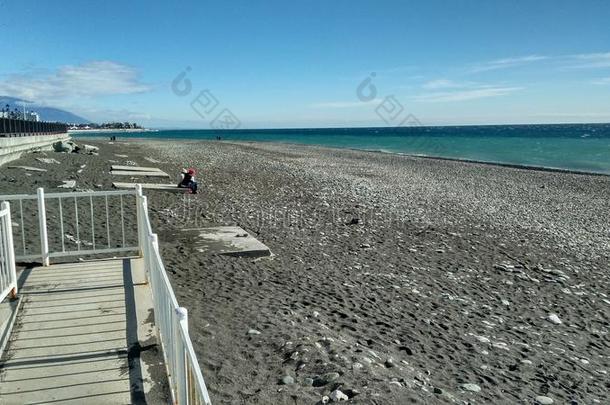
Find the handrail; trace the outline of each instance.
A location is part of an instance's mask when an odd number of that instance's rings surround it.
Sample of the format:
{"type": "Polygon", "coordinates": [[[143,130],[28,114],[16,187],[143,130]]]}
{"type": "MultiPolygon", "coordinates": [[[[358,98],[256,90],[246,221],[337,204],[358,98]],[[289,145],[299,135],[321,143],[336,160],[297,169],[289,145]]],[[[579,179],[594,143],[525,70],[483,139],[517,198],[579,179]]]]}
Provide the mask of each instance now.
{"type": "MultiPolygon", "coordinates": [[[[136,196],[135,190],[82,191],[72,192],[59,192],[45,193],[43,188],[39,188],[35,194],[0,195],[0,201],[10,201],[15,203],[16,216],[14,220],[18,223],[19,243],[16,260],[29,260],[41,257],[43,266],[49,266],[51,258],[81,255],[120,253],[139,250],[139,244],[131,244],[126,235],[125,217],[123,196],[136,196]],[[53,221],[57,229],[52,229],[48,232],[57,239],[58,231],[62,250],[49,248],[49,236],[47,230],[48,225],[54,225],[46,220],[46,213],[49,208],[49,202],[53,204],[52,212],[59,221],[53,221]],[[31,211],[37,212],[38,230],[25,226],[24,217],[31,211]],[[109,203],[109,198],[118,199],[117,215],[111,215],[109,203]],[[76,244],[76,249],[69,249],[65,242],[71,237],[76,244]],[[102,210],[105,215],[95,219],[94,211],[102,210]],[[40,248],[36,245],[29,245],[40,237],[40,248]],[[75,235],[66,234],[66,226],[71,228],[75,235]],[[37,203],[35,207],[23,203],[27,201],[37,203]],[[74,217],[66,215],[66,211],[74,213],[74,217]],[[94,209],[94,200],[98,207],[94,209]],[[83,244],[92,247],[87,249],[83,244]],[[110,238],[113,233],[115,238],[110,238]],[[84,235],[81,229],[85,230],[84,235]]],[[[131,211],[136,208],[132,204],[131,211]]]]}
{"type": "Polygon", "coordinates": [[[0,302],[4,300],[9,294],[14,297],[17,295],[17,284],[16,269],[12,235],[12,224],[10,210],[10,206],[8,202],[2,202],[0,209],[0,302]]]}
{"type": "MultiPolygon", "coordinates": [[[[0,211],[0,301],[9,293],[17,294],[17,288],[10,207],[8,200],[17,200],[20,214],[22,232],[24,227],[21,201],[25,199],[37,200],[41,242],[41,254],[36,256],[43,258],[43,265],[49,265],[49,258],[77,254],[89,254],[133,250],[132,246],[111,249],[105,248],[97,249],[94,243],[91,250],[65,251],[62,238],[62,252],[51,251],[48,246],[45,200],[58,199],[60,213],[59,217],[61,230],[63,235],[63,218],[61,212],[61,198],[68,197],[76,203],[77,197],[87,197],[90,203],[90,213],[93,218],[92,197],[120,196],[121,200],[121,221],[123,221],[122,195],[135,195],[136,205],[137,236],[138,240],[135,249],[139,249],[145,265],[147,279],[151,289],[154,308],[154,320],[165,362],[173,403],[180,405],[212,405],[205,383],[188,331],[188,313],[186,309],[179,306],[160,254],[157,235],[153,233],[148,213],[147,198],[143,195],[141,185],[137,185],[135,191],[110,191],[67,193],[55,193],[45,194],[43,189],[38,189],[37,195],[0,196],[0,201],[4,199],[0,211]]],[[[78,216],[76,216],[76,237],[78,240],[78,216]]],[[[106,217],[108,217],[108,205],[106,200],[106,217]]],[[[109,223],[106,227],[109,233],[109,223]]]]}
{"type": "Polygon", "coordinates": [[[173,403],[178,404],[199,404],[212,405],[205,383],[188,331],[188,313],[186,309],[179,306],[160,255],[157,235],[153,233],[148,215],[147,198],[143,195],[141,185],[136,185],[138,226],[138,237],[140,244],[141,254],[144,259],[148,278],[153,296],[155,323],[161,344],[168,375],[173,403]]]}

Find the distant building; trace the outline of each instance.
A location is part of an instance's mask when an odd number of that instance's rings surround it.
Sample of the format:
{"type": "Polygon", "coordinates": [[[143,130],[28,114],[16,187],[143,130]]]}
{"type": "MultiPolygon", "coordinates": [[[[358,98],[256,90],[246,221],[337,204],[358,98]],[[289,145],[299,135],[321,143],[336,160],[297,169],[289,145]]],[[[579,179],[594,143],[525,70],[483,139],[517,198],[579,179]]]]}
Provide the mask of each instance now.
{"type": "Polygon", "coordinates": [[[38,122],[40,121],[40,117],[38,113],[31,111],[30,112],[26,112],[25,117],[26,120],[29,121],[33,121],[38,122]]]}

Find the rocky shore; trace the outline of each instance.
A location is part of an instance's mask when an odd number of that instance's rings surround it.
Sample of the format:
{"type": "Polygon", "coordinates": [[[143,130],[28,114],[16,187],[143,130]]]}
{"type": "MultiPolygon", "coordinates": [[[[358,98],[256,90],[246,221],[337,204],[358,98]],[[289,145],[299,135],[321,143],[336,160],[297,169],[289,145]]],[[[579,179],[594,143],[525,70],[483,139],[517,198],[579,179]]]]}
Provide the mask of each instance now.
{"type": "Polygon", "coordinates": [[[33,193],[40,185],[52,189],[72,179],[78,189],[111,189],[110,164],[154,165],[169,173],[178,173],[181,167],[196,167],[201,190],[197,196],[148,191],[153,226],[161,238],[162,254],[179,302],[188,308],[191,334],[214,403],[243,404],[310,404],[338,401],[367,404],[442,403],[607,403],[610,386],[610,278],[610,177],[548,172],[346,150],[277,144],[188,141],[84,141],[99,148],[98,154],[46,153],[61,164],[45,164],[35,160],[40,154],[26,154],[14,165],[42,167],[49,171],[32,173],[0,167],[0,193],[33,193]],[[257,259],[206,255],[197,251],[181,229],[215,225],[239,225],[270,247],[275,256],[257,259]]]}

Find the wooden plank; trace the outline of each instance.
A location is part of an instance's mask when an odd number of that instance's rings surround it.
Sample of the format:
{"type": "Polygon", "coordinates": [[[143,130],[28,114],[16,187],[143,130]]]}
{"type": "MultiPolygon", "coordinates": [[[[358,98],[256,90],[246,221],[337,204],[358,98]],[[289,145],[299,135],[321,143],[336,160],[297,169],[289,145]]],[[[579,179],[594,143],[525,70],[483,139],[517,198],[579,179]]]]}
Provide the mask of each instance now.
{"type": "Polygon", "coordinates": [[[159,168],[151,167],[130,166],[118,165],[112,165],[111,168],[112,170],[123,171],[142,171],[146,172],[161,171],[159,168]]]}
{"type": "Polygon", "coordinates": [[[143,171],[124,171],[114,170],[109,173],[113,175],[126,176],[133,176],[138,177],[136,176],[147,177],[171,177],[167,173],[160,171],[145,172],[143,171]]]}
{"type": "Polygon", "coordinates": [[[114,188],[127,189],[134,189],[137,184],[141,184],[143,189],[147,189],[167,191],[176,192],[188,192],[188,188],[180,188],[176,186],[178,185],[172,184],[165,184],[143,183],[134,183],[114,182],[113,185],[114,188]]]}

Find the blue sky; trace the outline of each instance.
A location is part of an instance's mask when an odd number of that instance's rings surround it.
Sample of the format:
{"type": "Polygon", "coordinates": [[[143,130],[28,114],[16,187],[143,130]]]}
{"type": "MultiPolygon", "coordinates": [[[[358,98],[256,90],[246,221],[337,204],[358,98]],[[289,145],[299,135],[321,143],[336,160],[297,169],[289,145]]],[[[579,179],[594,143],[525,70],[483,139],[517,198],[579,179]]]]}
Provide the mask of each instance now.
{"type": "Polygon", "coordinates": [[[465,124],[583,122],[610,122],[610,1],[519,0],[505,1],[361,1],[357,0],[265,1],[84,1],[0,1],[0,95],[20,97],[69,110],[96,121],[135,120],[149,126],[208,128],[216,113],[228,108],[245,128],[286,127],[385,126],[377,108],[390,97],[424,125],[465,124]],[[173,80],[185,70],[192,90],[182,97],[172,90],[173,80]],[[363,102],[356,89],[372,73],[375,96],[363,102]],[[192,107],[193,100],[202,113],[202,91],[216,100],[214,111],[198,114],[192,107]]]}

